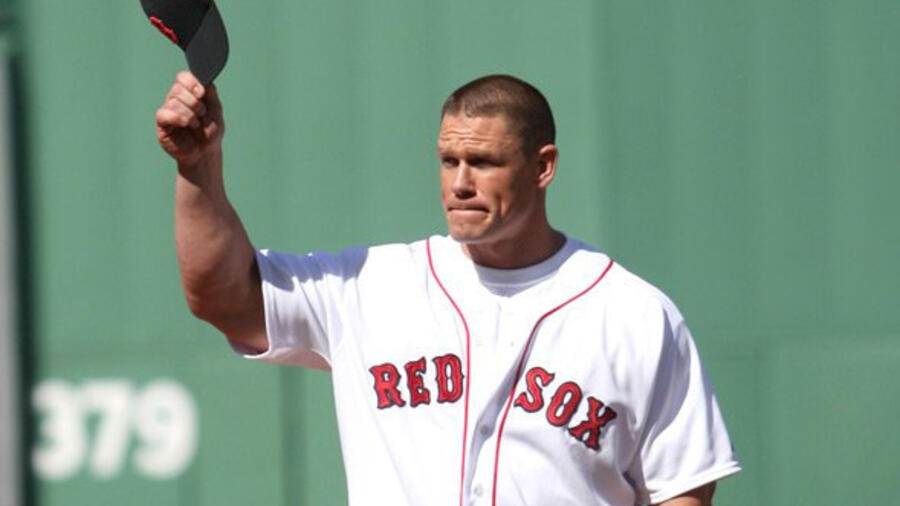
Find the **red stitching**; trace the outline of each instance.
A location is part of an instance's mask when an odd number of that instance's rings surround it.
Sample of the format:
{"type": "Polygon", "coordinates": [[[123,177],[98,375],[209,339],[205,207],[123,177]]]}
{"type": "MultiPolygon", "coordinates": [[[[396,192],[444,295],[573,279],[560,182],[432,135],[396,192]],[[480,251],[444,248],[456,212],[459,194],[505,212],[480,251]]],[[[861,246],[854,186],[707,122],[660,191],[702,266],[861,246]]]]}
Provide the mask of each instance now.
{"type": "Polygon", "coordinates": [[[461,319],[466,333],[466,370],[464,392],[464,420],[462,444],[462,449],[459,496],[459,505],[463,506],[463,493],[465,480],[467,445],[469,394],[470,370],[470,332],[465,317],[438,277],[433,264],[429,237],[426,241],[426,247],[428,260],[430,271],[435,280],[461,319]]]}
{"type": "Polygon", "coordinates": [[[596,286],[605,276],[612,266],[614,262],[610,259],[606,267],[597,279],[586,288],[569,299],[539,317],[533,327],[522,353],[517,369],[516,373],[498,430],[495,454],[495,464],[492,489],[492,504],[496,506],[497,502],[497,486],[499,462],[499,454],[502,435],[505,424],[515,393],[516,386],[519,382],[529,349],[536,334],[537,329],[543,320],[570,303],[585,294],[596,286]]]}

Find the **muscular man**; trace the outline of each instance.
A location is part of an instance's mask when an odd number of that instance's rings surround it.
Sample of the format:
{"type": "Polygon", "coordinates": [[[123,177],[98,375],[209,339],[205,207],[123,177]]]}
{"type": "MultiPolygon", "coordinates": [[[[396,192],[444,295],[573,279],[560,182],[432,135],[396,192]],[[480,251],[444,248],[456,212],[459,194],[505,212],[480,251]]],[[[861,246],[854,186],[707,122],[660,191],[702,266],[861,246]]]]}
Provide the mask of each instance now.
{"type": "Polygon", "coordinates": [[[432,505],[471,504],[517,505],[656,504],[679,506],[710,504],[716,481],[740,470],[690,333],[679,311],[666,296],[589,246],[550,227],[545,208],[545,192],[556,176],[558,155],[552,113],[543,95],[529,84],[509,76],[486,76],[457,89],[444,104],[437,145],[441,198],[450,234],[412,243],[350,249],[334,254],[293,255],[254,249],[225,193],[222,172],[223,111],[214,86],[203,87],[191,74],[181,72],[156,116],[159,143],[177,161],[176,244],[185,293],[192,312],[224,332],[233,347],[253,359],[331,370],[350,504],[432,505]]]}

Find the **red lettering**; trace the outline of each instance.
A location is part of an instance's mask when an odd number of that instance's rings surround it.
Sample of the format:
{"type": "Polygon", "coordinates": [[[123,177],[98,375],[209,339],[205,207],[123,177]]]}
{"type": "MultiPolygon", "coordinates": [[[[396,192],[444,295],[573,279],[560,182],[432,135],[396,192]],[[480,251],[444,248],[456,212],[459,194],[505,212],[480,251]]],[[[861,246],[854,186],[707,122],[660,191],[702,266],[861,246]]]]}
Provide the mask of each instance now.
{"type": "Polygon", "coordinates": [[[369,369],[374,378],[374,389],[376,393],[378,401],[377,408],[382,409],[396,405],[401,407],[405,405],[397,386],[400,380],[400,375],[396,367],[390,363],[383,364],[374,366],[369,369]]]}
{"type": "Polygon", "coordinates": [[[568,431],[571,435],[591,449],[598,450],[600,449],[599,441],[602,429],[612,420],[616,418],[616,412],[602,402],[592,397],[588,397],[588,418],[577,426],[572,428],[568,431]]]}
{"type": "Polygon", "coordinates": [[[407,384],[410,396],[410,406],[415,407],[420,404],[429,404],[431,399],[429,390],[425,388],[422,375],[426,369],[426,359],[423,357],[418,360],[409,362],[405,364],[405,368],[407,375],[407,384]]]}
{"type": "Polygon", "coordinates": [[[462,364],[460,358],[452,354],[435,357],[433,360],[437,369],[436,378],[438,390],[437,403],[455,402],[462,396],[463,390],[463,383],[462,364]]]}
{"type": "Polygon", "coordinates": [[[548,385],[554,379],[555,375],[540,367],[534,367],[527,372],[525,377],[526,385],[526,391],[519,394],[514,401],[514,405],[523,409],[529,412],[535,412],[541,409],[545,403],[542,394],[542,387],[548,385]]]}
{"type": "Polygon", "coordinates": [[[546,412],[546,417],[549,423],[556,426],[566,426],[573,415],[579,404],[582,396],[582,392],[579,386],[573,382],[565,382],[558,388],[550,402],[546,412]],[[560,413],[560,407],[562,407],[562,411],[560,413]]]}

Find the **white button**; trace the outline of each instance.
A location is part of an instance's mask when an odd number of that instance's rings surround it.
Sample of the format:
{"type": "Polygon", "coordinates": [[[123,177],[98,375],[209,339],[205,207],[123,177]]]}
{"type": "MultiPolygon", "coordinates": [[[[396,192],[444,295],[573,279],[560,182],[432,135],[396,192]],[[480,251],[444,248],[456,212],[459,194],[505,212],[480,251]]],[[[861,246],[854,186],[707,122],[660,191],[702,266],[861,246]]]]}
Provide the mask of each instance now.
{"type": "Polygon", "coordinates": [[[475,496],[480,497],[483,493],[483,488],[481,484],[476,484],[474,488],[473,489],[473,493],[475,496]]]}

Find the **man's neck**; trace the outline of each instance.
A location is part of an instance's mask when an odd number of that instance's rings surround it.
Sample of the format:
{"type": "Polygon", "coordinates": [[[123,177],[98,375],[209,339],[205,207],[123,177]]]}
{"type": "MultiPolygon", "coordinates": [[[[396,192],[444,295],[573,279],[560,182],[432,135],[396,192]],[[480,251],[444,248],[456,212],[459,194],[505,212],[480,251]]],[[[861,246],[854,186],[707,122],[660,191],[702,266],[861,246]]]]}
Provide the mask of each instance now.
{"type": "Polygon", "coordinates": [[[514,269],[527,267],[538,263],[550,257],[562,248],[566,240],[564,235],[547,225],[527,235],[480,244],[463,244],[462,247],[465,254],[477,264],[487,267],[502,269],[514,269]]]}

